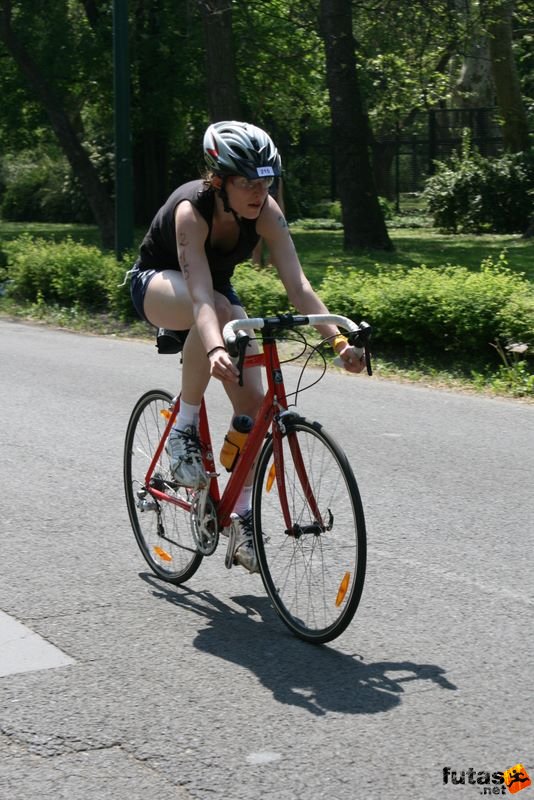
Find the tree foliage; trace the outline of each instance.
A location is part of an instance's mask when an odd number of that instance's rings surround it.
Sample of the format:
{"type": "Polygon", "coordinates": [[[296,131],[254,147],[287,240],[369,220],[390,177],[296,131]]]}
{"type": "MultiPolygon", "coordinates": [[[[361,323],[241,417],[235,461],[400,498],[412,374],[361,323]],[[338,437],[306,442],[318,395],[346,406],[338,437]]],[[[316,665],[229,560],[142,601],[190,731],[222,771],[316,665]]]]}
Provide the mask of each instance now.
{"type": "MultiPolygon", "coordinates": [[[[300,216],[329,194],[332,140],[325,53],[319,26],[320,0],[264,0],[255,4],[244,0],[129,0],[132,116],[136,220],[144,224],[175,183],[195,176],[201,164],[200,137],[211,115],[221,115],[225,107],[267,128],[279,144],[285,160],[288,207],[300,216]],[[217,36],[208,28],[222,11],[231,22],[217,52],[217,36]],[[229,68],[224,63],[235,65],[234,79],[229,82],[229,68]]],[[[76,176],[71,191],[80,191],[109,237],[113,195],[112,2],[105,0],[0,0],[0,90],[3,102],[0,108],[0,153],[12,159],[18,151],[54,154],[58,141],[76,176]]],[[[524,120],[534,119],[534,35],[530,0],[351,0],[346,0],[352,11],[357,72],[363,112],[368,116],[368,144],[373,150],[375,179],[387,194],[384,176],[393,153],[387,144],[397,129],[412,126],[417,110],[453,103],[462,61],[475,36],[493,42],[500,9],[505,9],[509,35],[507,54],[524,110],[522,145],[525,149],[524,120]]],[[[0,161],[0,196],[11,177],[0,161]]],[[[505,89],[501,97],[503,122],[510,118],[502,99],[511,96],[505,89]]]]}

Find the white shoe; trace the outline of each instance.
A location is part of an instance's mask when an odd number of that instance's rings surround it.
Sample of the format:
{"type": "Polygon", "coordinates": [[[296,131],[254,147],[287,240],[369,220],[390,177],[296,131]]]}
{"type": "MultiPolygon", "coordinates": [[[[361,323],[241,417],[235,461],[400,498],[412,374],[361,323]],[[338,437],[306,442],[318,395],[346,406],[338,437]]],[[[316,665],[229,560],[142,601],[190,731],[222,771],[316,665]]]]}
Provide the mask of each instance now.
{"type": "Polygon", "coordinates": [[[185,486],[195,488],[203,488],[208,484],[209,480],[202,461],[200,441],[195,427],[191,425],[182,430],[172,428],[167,441],[166,450],[169,456],[171,472],[178,483],[185,486]]]}
{"type": "Polygon", "coordinates": [[[253,526],[252,511],[248,510],[243,517],[236,513],[231,514],[231,524],[229,532],[229,540],[226,558],[226,565],[229,569],[233,564],[237,564],[241,565],[251,573],[258,573],[259,569],[254,547],[252,534],[253,526]]]}

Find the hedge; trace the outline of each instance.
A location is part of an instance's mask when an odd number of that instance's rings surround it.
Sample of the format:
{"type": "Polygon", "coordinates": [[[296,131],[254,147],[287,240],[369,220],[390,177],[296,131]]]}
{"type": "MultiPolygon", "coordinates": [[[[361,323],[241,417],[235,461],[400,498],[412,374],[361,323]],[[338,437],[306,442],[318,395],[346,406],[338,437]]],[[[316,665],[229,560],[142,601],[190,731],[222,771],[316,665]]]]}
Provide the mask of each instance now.
{"type": "MultiPolygon", "coordinates": [[[[366,319],[373,325],[375,353],[381,348],[424,355],[440,355],[446,352],[490,360],[495,351],[490,344],[520,342],[534,349],[534,290],[526,278],[508,269],[505,255],[496,261],[484,260],[478,273],[461,266],[449,266],[439,269],[422,266],[413,268],[377,266],[375,274],[355,269],[328,268],[318,293],[331,310],[357,320],[366,319]]],[[[137,319],[131,304],[128,285],[124,285],[124,274],[133,261],[133,257],[118,263],[112,254],[102,254],[98,248],[77,243],[70,239],[56,243],[26,235],[4,245],[8,258],[6,294],[16,300],[78,307],[90,311],[110,313],[122,322],[137,319]]],[[[285,290],[274,269],[259,269],[249,263],[238,266],[234,278],[234,286],[251,315],[269,315],[288,310],[289,304],[285,290]]]]}
{"type": "Polygon", "coordinates": [[[391,349],[404,350],[423,355],[447,352],[485,357],[492,351],[491,344],[497,341],[503,343],[520,342],[534,346],[534,290],[526,279],[508,269],[505,257],[501,256],[496,264],[490,258],[482,263],[480,272],[473,272],[461,266],[449,266],[439,269],[422,266],[410,269],[398,267],[389,269],[377,268],[377,275],[355,270],[342,271],[332,268],[328,270],[319,291],[328,307],[354,319],[369,319],[375,331],[375,343],[391,349]]]}

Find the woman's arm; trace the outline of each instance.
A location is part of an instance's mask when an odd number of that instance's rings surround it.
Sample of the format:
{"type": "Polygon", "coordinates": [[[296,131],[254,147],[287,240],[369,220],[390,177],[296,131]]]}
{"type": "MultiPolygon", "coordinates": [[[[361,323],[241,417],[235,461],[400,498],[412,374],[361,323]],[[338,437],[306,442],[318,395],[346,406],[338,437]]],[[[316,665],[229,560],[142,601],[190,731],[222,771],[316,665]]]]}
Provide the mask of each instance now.
{"type": "Polygon", "coordinates": [[[216,313],[212,278],[205,252],[205,242],[209,232],[207,223],[187,200],[178,205],[175,214],[175,225],[179,264],[192,302],[194,319],[199,335],[211,364],[211,374],[222,380],[238,381],[237,372],[225,349],[218,317],[216,313]]]}
{"type": "MultiPolygon", "coordinates": [[[[257,231],[265,240],[269,248],[271,259],[277,270],[287,292],[289,301],[301,314],[314,314],[329,313],[328,309],[313,289],[303,271],[283,213],[272,197],[268,199],[256,226],[257,231]]],[[[333,348],[343,358],[346,368],[354,372],[360,372],[364,366],[363,360],[357,357],[353,348],[349,346],[342,338],[333,348]]],[[[335,337],[339,335],[339,329],[333,325],[316,326],[323,337],[335,337]]]]}

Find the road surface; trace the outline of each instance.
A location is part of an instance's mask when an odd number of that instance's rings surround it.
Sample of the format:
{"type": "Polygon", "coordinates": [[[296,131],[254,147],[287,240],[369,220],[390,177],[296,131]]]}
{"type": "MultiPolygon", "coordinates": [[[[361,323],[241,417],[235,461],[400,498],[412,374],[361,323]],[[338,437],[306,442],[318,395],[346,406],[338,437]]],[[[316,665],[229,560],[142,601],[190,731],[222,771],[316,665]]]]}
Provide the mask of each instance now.
{"type": "MultiPolygon", "coordinates": [[[[532,542],[534,511],[534,406],[333,373],[299,399],[301,413],[320,420],[348,451],[364,500],[369,534],[369,565],[362,603],[350,628],[329,646],[313,647],[294,638],[272,611],[258,576],[224,568],[223,548],[207,559],[186,588],[168,586],[151,576],[130,531],[122,490],[122,446],[129,413],[137,397],[151,387],[176,388],[180,379],[177,357],[157,355],[152,344],[79,335],[0,320],[0,800],[354,800],[466,799],[508,793],[498,774],[519,763],[534,773],[532,678],[532,542]]],[[[229,417],[220,384],[207,390],[215,437],[222,439],[229,417]]]]}

